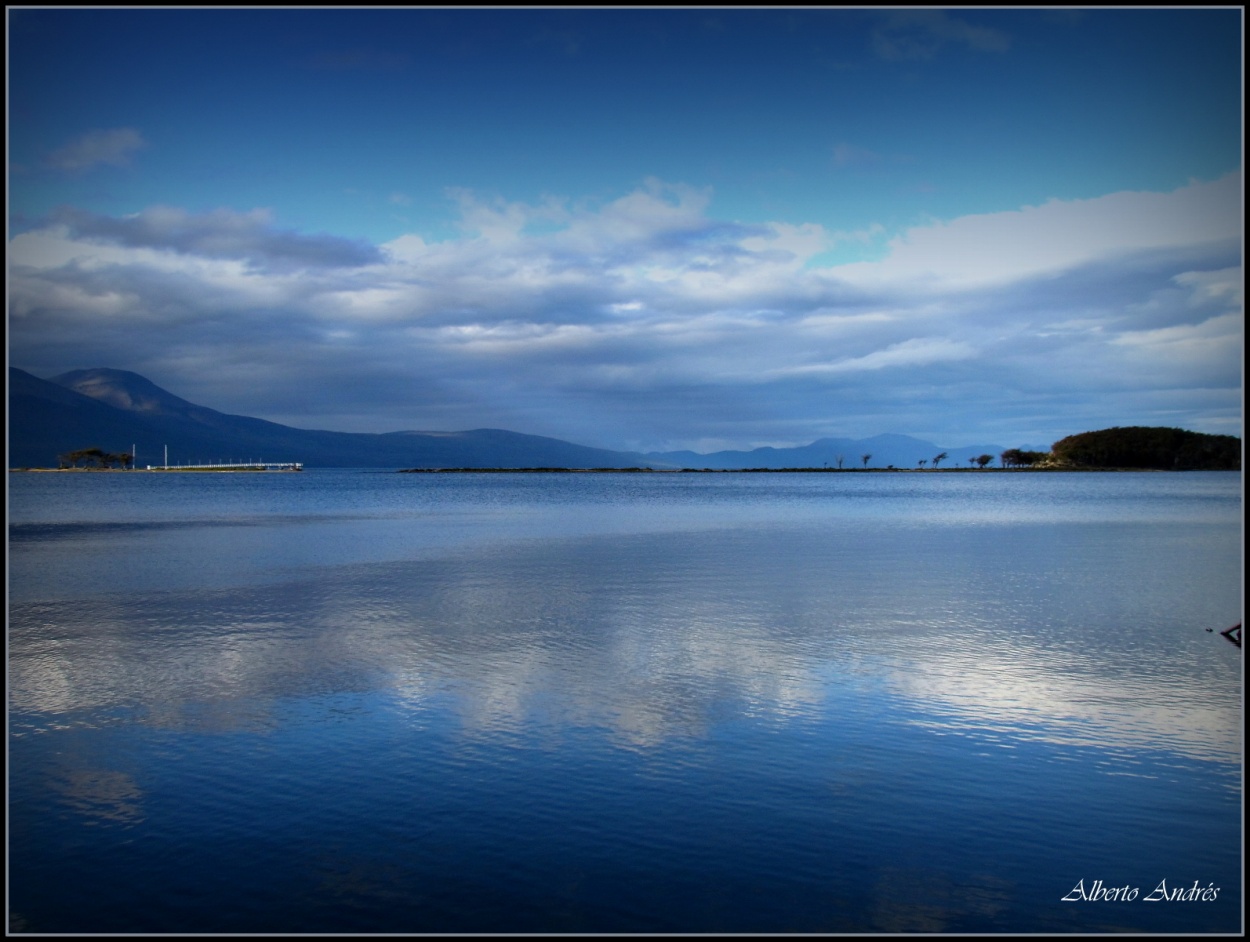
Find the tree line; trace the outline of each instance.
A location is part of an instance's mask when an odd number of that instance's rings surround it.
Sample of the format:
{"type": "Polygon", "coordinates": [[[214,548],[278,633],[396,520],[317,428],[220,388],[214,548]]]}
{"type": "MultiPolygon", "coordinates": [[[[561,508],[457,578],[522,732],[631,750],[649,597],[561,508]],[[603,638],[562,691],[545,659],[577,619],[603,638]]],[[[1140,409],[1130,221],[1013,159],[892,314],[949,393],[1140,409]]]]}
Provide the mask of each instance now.
{"type": "Polygon", "coordinates": [[[999,456],[1002,467],[1007,468],[1040,466],[1048,463],[1053,453],[1018,449],[1013,448],[1005,451],[999,456]]]}
{"type": "Polygon", "coordinates": [[[97,446],[65,453],[58,456],[58,467],[62,469],[75,468],[79,467],[81,462],[87,462],[88,467],[92,466],[103,469],[108,468],[115,465],[123,470],[132,464],[134,456],[128,453],[113,454],[105,452],[97,446]]]}
{"type": "MultiPolygon", "coordinates": [[[[1092,469],[1097,468],[1156,470],[1241,470],[1241,439],[1235,436],[1210,434],[1165,427],[1114,427],[1069,436],[1054,443],[1050,451],[1009,448],[997,456],[1002,468],[1092,469]]],[[[992,464],[996,456],[983,454],[967,458],[969,466],[983,469],[992,464]]],[[[916,463],[921,470],[930,465],[935,469],[949,456],[943,452],[931,459],[921,459],[916,463]]],[[[865,468],[871,455],[864,455],[865,468]]]]}
{"type": "Polygon", "coordinates": [[[1114,427],[1109,429],[1082,433],[1062,439],[1053,445],[1051,454],[1057,464],[1076,467],[1103,467],[1169,470],[1241,470],[1241,440],[1237,436],[1208,434],[1167,427],[1114,427]]]}

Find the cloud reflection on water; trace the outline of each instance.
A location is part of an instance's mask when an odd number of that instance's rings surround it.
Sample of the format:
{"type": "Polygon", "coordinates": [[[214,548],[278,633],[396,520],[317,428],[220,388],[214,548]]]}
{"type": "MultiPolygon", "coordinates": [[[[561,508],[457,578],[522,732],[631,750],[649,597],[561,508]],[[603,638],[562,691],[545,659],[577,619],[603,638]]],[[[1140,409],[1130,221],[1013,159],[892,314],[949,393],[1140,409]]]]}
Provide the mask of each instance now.
{"type": "Polygon", "coordinates": [[[796,529],[582,539],[467,553],[449,559],[340,567],[311,582],[15,604],[11,609],[10,678],[15,730],[134,714],[151,726],[224,732],[273,728],[278,707],[293,698],[377,692],[409,721],[452,720],[466,737],[596,727],[624,747],[646,749],[673,738],[706,739],[721,722],[743,718],[780,724],[815,719],[834,707],[861,712],[847,721],[863,724],[881,710],[941,729],[1070,745],[1162,749],[1193,758],[1235,761],[1240,755],[1237,675],[1210,636],[1177,638],[1169,611],[1138,627],[1131,643],[1108,634],[1105,624],[1155,610],[1205,561],[1199,555],[1144,588],[1135,576],[1143,560],[1105,561],[1134,535],[1086,535],[1065,550],[1076,562],[1039,573],[1038,557],[1005,561],[973,551],[986,537],[951,528],[942,548],[866,529],[837,534],[796,529]],[[1098,578],[1084,578],[1080,552],[1105,560],[1098,578]]]}

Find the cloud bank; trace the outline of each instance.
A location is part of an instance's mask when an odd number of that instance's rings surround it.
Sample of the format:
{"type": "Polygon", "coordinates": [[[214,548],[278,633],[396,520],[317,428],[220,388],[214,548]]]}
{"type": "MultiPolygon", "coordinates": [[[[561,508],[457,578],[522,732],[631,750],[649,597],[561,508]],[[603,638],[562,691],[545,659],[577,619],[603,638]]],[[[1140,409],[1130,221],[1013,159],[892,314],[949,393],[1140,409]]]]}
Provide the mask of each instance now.
{"type": "Polygon", "coordinates": [[[843,241],[875,239],[874,232],[839,232],[811,223],[743,224],[715,217],[710,190],[651,180],[617,199],[597,203],[552,197],[530,205],[453,190],[462,235],[433,242],[414,232],[382,245],[284,230],[263,210],[204,213],[160,206],[120,219],[65,208],[10,241],[10,362],[44,376],[75,367],[110,366],[136,370],[195,402],[302,426],[361,431],[499,426],[621,448],[732,447],[805,443],[824,435],[864,436],[898,430],[949,445],[1045,443],[1077,431],[1117,424],[1163,424],[1240,435],[1242,346],[1241,177],[1239,173],[1165,193],[1127,192],[916,225],[886,243],[879,261],[824,266],[820,257],[843,241]]]}

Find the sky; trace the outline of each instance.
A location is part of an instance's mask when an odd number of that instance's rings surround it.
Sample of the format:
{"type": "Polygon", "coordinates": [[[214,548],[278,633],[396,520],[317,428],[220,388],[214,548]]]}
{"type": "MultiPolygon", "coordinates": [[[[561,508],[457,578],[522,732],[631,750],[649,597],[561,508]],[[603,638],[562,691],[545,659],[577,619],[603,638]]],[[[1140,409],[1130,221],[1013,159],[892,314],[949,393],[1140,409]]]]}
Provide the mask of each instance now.
{"type": "Polygon", "coordinates": [[[305,428],[363,432],[502,428],[614,449],[710,451],[902,432],[942,445],[1045,446],[1067,435],[1110,426],[1157,425],[1241,436],[1243,391],[1242,11],[1238,9],[420,9],[8,9],[8,363],[42,377],[94,366],[130,370],[199,405],[305,428]]]}

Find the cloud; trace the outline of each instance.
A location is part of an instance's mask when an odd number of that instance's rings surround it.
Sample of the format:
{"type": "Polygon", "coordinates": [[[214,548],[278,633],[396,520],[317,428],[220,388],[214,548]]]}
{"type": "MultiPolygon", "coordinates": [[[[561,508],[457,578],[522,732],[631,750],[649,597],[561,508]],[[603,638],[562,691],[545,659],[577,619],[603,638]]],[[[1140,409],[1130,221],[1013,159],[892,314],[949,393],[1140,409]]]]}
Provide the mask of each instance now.
{"type": "Polygon", "coordinates": [[[197,215],[175,207],[155,206],[133,215],[119,218],[97,215],[70,208],[61,208],[51,216],[70,239],[95,241],[122,246],[170,251],[193,257],[240,259],[258,267],[273,268],[331,268],[356,267],[377,262],[382,257],[376,248],[365,243],[328,235],[307,235],[275,229],[268,211],[259,209],[244,213],[223,209],[197,215]]]}
{"type": "Polygon", "coordinates": [[[976,350],[970,343],[942,338],[913,338],[861,356],[849,358],[826,364],[807,365],[781,371],[781,375],[801,375],[847,373],[898,367],[919,366],[941,361],[968,359],[976,355],[976,350]]]}
{"type": "Polygon", "coordinates": [[[1241,270],[1237,268],[1227,268],[1215,271],[1197,272],[1184,272],[1175,276],[1173,280],[1177,285],[1190,291],[1189,305],[1196,307],[1209,303],[1224,304],[1241,309],[1244,302],[1244,287],[1241,270]]]}
{"type": "Polygon", "coordinates": [[[55,169],[69,173],[80,173],[98,165],[126,166],[135,152],[147,146],[147,142],[138,131],[130,127],[89,131],[50,154],[46,162],[55,169]]]}
{"type": "Polygon", "coordinates": [[[826,267],[818,262],[846,234],[802,222],[741,223],[715,218],[709,190],[649,179],[632,192],[601,202],[550,197],[529,204],[453,190],[462,235],[437,242],[413,232],[380,246],[282,230],[265,211],[195,213],[163,206],[121,219],[66,209],[9,242],[11,362],[43,375],[99,364],[188,380],[173,391],[213,407],[304,426],[369,431],[497,426],[615,447],[665,448],[711,439],[738,445],[903,431],[953,446],[1005,439],[1004,445],[1051,441],[1076,431],[1119,424],[1178,424],[1239,433],[1241,332],[1240,175],[1165,193],[1122,193],[918,225],[894,237],[880,261],[826,267]]]}
{"type": "Polygon", "coordinates": [[[884,20],[872,33],[872,47],[879,57],[888,61],[931,60],[947,44],[956,44],[978,52],[1004,53],[1010,46],[1010,36],[998,29],[977,26],[939,10],[907,10],[886,14],[884,20]]]}
{"type": "Polygon", "coordinates": [[[1105,257],[1157,249],[1241,240],[1243,221],[1240,172],[1209,183],[1196,183],[1172,193],[1121,192],[1088,200],[1055,201],[1014,211],[966,216],[947,222],[936,221],[911,228],[890,241],[887,260],[844,266],[839,274],[851,281],[876,284],[906,282],[949,287],[1012,281],[1046,272],[1062,271],[1105,257]]]}

